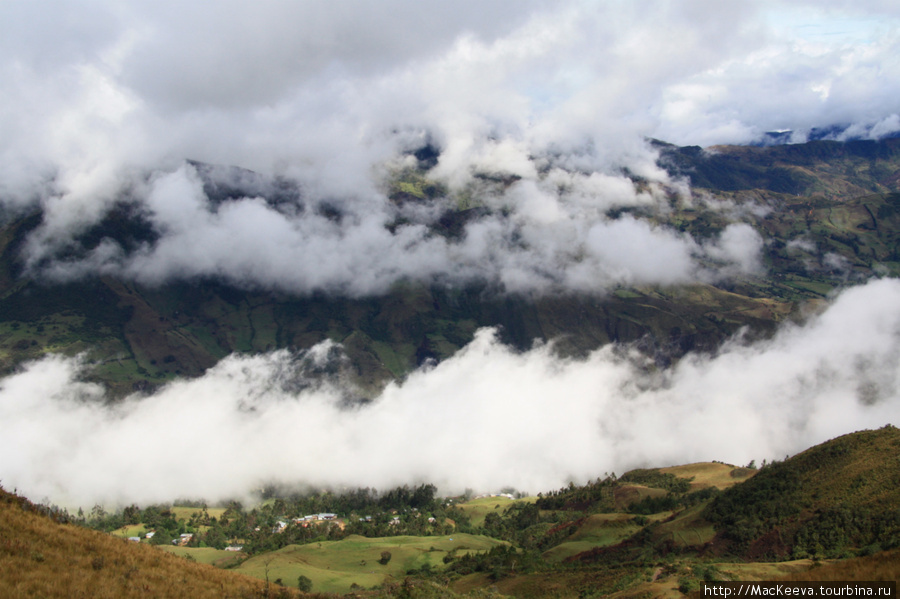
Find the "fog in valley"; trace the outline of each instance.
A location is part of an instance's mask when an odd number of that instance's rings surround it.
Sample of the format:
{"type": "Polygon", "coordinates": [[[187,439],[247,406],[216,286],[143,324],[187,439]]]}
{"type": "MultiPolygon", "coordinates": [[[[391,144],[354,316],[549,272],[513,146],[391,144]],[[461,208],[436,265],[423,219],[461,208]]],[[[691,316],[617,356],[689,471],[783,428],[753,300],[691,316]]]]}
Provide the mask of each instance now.
{"type": "Polygon", "coordinates": [[[34,363],[0,382],[0,453],[3,457],[3,484],[34,497],[81,505],[166,501],[178,497],[200,497],[210,501],[245,496],[265,485],[387,488],[404,483],[431,482],[450,495],[468,488],[492,492],[508,486],[534,493],[640,467],[718,460],[740,465],[782,458],[840,434],[894,422],[900,408],[900,282],[882,279],[844,292],[822,313],[801,326],[785,325],[772,339],[748,344],[737,339],[725,344],[715,356],[689,355],[669,369],[660,371],[626,348],[604,347],[583,360],[558,358],[548,344],[520,353],[500,343],[491,329],[481,330],[472,343],[443,363],[412,372],[404,382],[390,385],[370,404],[347,405],[354,392],[335,377],[315,385],[301,375],[341,356],[329,342],[296,356],[283,351],[262,355],[228,357],[200,378],[173,382],[150,396],[134,396],[112,407],[102,406],[103,389],[76,381],[85,364],[56,355],[34,363]]]}

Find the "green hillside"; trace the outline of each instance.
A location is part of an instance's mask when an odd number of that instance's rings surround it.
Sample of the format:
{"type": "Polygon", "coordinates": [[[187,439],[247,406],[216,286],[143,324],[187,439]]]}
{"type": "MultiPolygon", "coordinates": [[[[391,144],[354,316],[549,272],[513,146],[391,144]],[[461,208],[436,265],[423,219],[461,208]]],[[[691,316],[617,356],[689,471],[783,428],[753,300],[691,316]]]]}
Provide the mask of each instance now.
{"type": "MultiPolygon", "coordinates": [[[[709,286],[698,285],[676,289],[635,288],[603,298],[576,296],[550,296],[536,299],[486,295],[482,288],[449,289],[409,283],[380,298],[292,297],[281,294],[235,290],[212,282],[171,284],[156,290],[106,278],[74,284],[47,286],[35,281],[18,279],[0,293],[0,367],[7,372],[22,361],[53,351],[71,354],[86,351],[96,365],[91,375],[122,394],[162,383],[176,376],[196,376],[231,352],[260,352],[282,347],[305,348],[327,339],[340,342],[353,364],[352,374],[363,389],[374,389],[387,380],[401,377],[426,359],[445,359],[470,341],[479,326],[500,326],[502,339],[521,348],[530,347],[534,339],[557,339],[563,353],[581,354],[613,341],[654,340],[648,350],[657,352],[662,359],[672,359],[691,349],[712,349],[743,325],[764,332],[791,313],[795,306],[786,300],[751,296],[709,286]]],[[[14,253],[7,245],[6,264],[12,264],[14,253]]],[[[792,297],[804,294],[785,287],[792,297]]]]}
{"type": "Polygon", "coordinates": [[[876,431],[866,431],[847,435],[808,450],[786,461],[769,465],[750,481],[727,490],[710,504],[703,515],[717,527],[717,550],[760,558],[842,557],[861,551],[875,551],[900,545],[900,464],[896,458],[900,453],[900,429],[887,426],[876,431]]]}

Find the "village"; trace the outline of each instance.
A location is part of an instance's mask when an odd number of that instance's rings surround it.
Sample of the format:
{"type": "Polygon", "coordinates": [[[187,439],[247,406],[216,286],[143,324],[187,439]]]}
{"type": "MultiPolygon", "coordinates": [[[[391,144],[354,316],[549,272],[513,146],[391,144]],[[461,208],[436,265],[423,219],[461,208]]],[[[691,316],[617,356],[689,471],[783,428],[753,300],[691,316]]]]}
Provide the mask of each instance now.
{"type": "Polygon", "coordinates": [[[382,495],[368,489],[336,495],[328,492],[290,499],[272,498],[249,510],[245,510],[239,502],[232,502],[226,507],[209,507],[201,503],[195,506],[149,506],[142,510],[136,505],[115,514],[104,514],[89,524],[93,527],[106,530],[133,542],[191,548],[207,547],[238,553],[253,554],[290,545],[341,539],[353,534],[366,537],[417,536],[436,536],[465,531],[469,528],[469,516],[457,505],[469,499],[496,498],[506,500],[515,499],[512,493],[481,494],[477,496],[470,492],[465,496],[436,499],[433,485],[423,485],[415,488],[401,487],[382,495]],[[304,512],[303,507],[330,505],[337,507],[335,511],[304,512]]]}

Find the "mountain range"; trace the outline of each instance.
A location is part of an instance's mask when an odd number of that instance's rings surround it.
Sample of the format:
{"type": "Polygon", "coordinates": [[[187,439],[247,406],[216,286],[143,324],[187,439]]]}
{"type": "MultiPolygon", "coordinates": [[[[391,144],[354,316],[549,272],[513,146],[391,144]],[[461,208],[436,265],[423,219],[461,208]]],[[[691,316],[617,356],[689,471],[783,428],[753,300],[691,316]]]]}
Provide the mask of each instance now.
{"type": "MultiPolygon", "coordinates": [[[[5,215],[0,233],[0,369],[5,373],[48,352],[83,353],[92,365],[89,378],[103,383],[117,396],[152,389],[177,377],[195,377],[232,352],[262,352],[280,348],[303,349],[327,339],[339,343],[348,358],[346,373],[357,384],[359,397],[372,396],[389,380],[399,380],[424,362],[445,360],[471,341],[479,327],[500,327],[502,341],[521,349],[552,339],[562,355],[581,355],[611,342],[634,344],[663,366],[691,351],[710,352],[739,330],[765,337],[784,320],[799,319],[833,291],[874,277],[898,275],[900,218],[900,139],[879,141],[821,142],[765,147],[677,147],[657,141],[658,163],[674,181],[689,181],[694,198],[680,202],[671,190],[670,208],[631,206],[609,208],[607,219],[635,219],[703,241],[719,236],[735,219],[750,226],[761,240],[761,267],[756,272],[678,285],[621,284],[599,292],[556,291],[548,293],[510,292],[488,280],[455,284],[444,281],[398,280],[386,293],[356,296],[327,291],[295,292],[267,289],[206,276],[171,280],[152,285],[98,272],[62,282],[23,262],[23,249],[42,221],[42,211],[5,215]]],[[[419,165],[393,173],[385,194],[395,205],[438,206],[444,213],[429,223],[431,235],[451,240],[464,234],[466,225],[499,209],[470,196],[447,208],[447,188],[427,177],[438,151],[427,146],[414,153],[419,165]]],[[[298,184],[234,168],[193,163],[213,207],[235,198],[263,196],[269,205],[303,205],[303,190],[298,184]]],[[[106,243],[132,249],[153,243],[160,236],[136,204],[123,196],[101,221],[80,232],[58,260],[77,260],[106,243]]],[[[307,206],[340,221],[340,203],[307,206]]],[[[501,188],[515,182],[515,178],[484,174],[484,181],[501,188]]]]}

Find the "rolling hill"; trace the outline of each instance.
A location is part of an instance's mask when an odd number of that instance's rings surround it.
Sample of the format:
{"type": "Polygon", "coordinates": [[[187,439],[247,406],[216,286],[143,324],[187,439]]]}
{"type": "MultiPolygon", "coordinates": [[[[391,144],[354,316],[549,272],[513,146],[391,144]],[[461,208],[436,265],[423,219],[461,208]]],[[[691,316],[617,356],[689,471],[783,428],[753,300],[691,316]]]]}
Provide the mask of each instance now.
{"type": "Polygon", "coordinates": [[[786,461],[770,465],[744,484],[731,488],[714,500],[702,515],[716,526],[716,542],[723,541],[724,547],[715,548],[756,559],[769,558],[841,557],[863,550],[870,552],[900,545],[900,513],[896,508],[900,503],[900,469],[897,458],[900,453],[900,430],[888,426],[876,431],[867,431],[844,436],[808,450],[786,461]]]}
{"type": "Polygon", "coordinates": [[[460,579],[455,588],[466,589],[493,581],[502,592],[518,596],[576,596],[580,593],[613,594],[624,597],[657,596],[682,596],[708,580],[895,580],[896,552],[900,542],[898,482],[900,475],[900,428],[886,426],[877,430],[862,431],[838,437],[794,456],[756,470],[715,463],[642,470],[580,487],[574,486],[540,496],[538,506],[563,510],[562,524],[546,532],[545,538],[554,537],[542,554],[545,563],[562,565],[517,573],[507,565],[490,577],[474,574],[460,579]],[[622,505],[613,502],[623,491],[632,492],[632,502],[622,505]]]}

